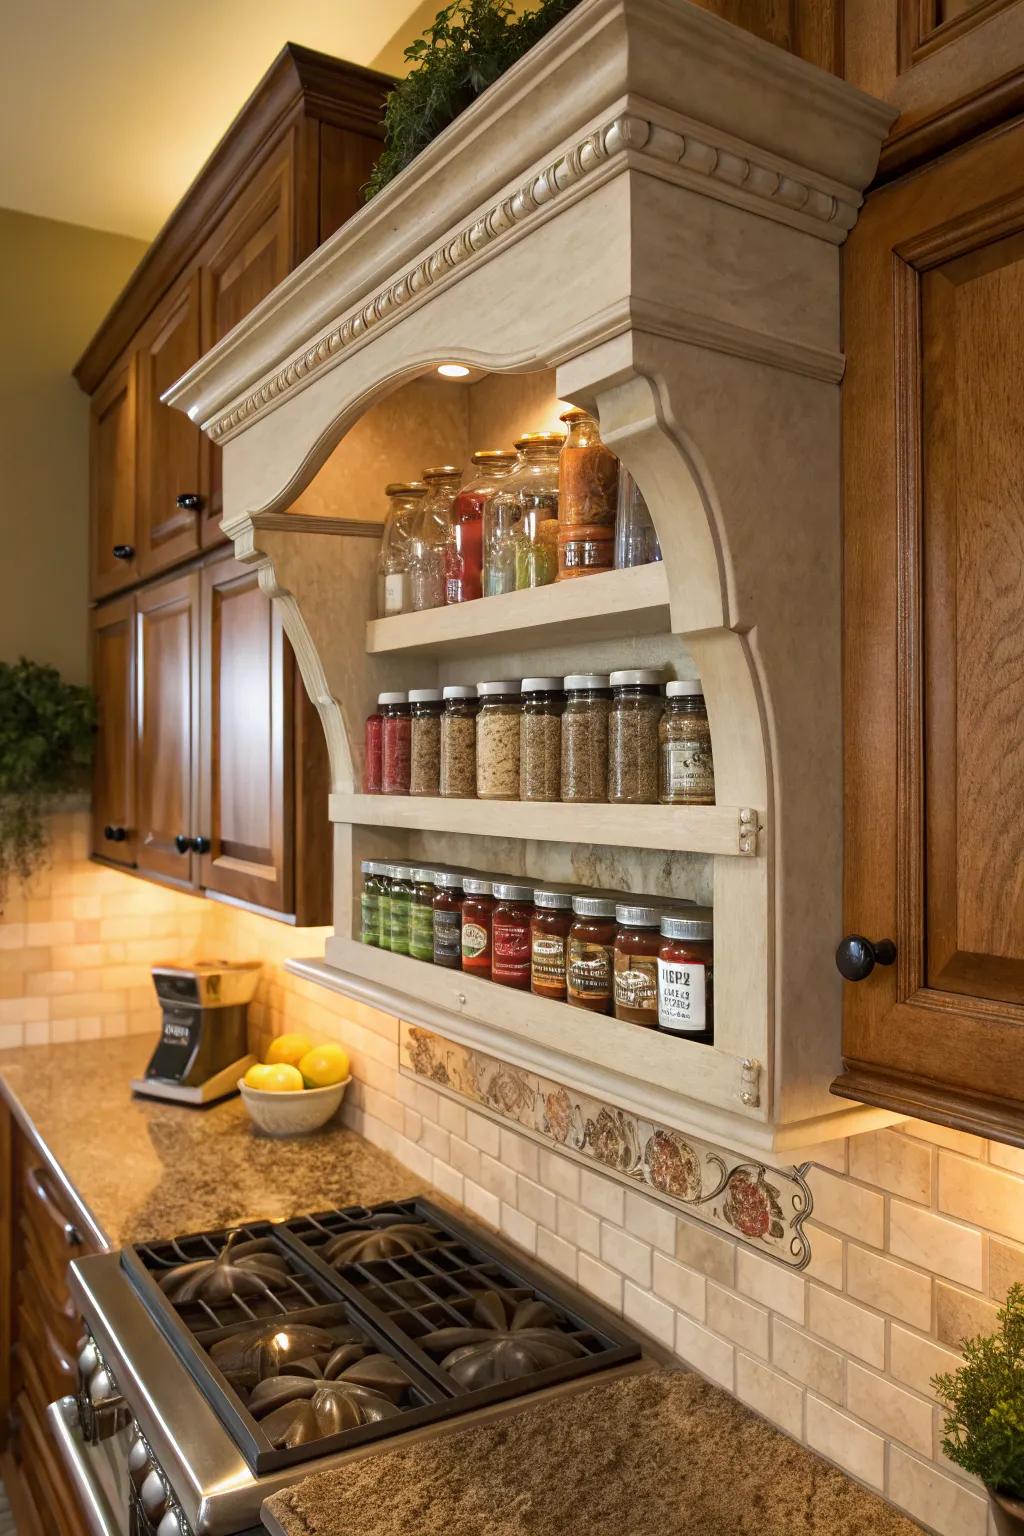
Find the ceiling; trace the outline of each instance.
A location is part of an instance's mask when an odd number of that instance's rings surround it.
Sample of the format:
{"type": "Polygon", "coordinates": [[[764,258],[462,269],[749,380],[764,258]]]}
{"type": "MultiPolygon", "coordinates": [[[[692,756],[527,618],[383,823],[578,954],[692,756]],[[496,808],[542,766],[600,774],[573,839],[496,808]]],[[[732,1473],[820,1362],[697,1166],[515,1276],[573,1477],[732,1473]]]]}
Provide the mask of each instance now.
{"type": "Polygon", "coordinates": [[[0,54],[0,206],[149,240],[156,233],[285,41],[291,41],[397,73],[404,45],[421,30],[439,7],[438,0],[220,0],[25,0],[4,5],[4,46],[0,54]]]}

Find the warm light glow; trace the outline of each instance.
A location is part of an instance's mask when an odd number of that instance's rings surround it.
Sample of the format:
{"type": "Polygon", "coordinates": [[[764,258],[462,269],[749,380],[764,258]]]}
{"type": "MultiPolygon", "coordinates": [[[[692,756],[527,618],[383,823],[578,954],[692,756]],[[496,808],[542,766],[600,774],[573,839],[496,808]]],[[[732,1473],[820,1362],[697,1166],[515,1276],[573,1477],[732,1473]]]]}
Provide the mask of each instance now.
{"type": "Polygon", "coordinates": [[[279,1332],[275,1337],[274,1343],[282,1350],[287,1348],[290,1342],[289,1334],[285,1332],[279,1332]]]}
{"type": "Polygon", "coordinates": [[[438,366],[437,373],[442,376],[448,378],[462,378],[468,376],[470,372],[469,368],[463,365],[451,363],[447,363],[438,366]]]}

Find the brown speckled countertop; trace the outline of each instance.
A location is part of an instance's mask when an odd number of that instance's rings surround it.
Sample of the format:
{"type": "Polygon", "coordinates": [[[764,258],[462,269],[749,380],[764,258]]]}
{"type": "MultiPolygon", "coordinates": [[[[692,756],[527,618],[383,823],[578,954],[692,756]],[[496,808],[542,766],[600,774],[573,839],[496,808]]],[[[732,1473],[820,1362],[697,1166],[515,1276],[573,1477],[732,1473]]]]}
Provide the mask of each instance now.
{"type": "Polygon", "coordinates": [[[96,1239],[114,1247],[128,1241],[161,1238],[260,1217],[278,1219],[335,1205],[367,1204],[419,1193],[424,1183],[391,1157],[338,1124],[307,1137],[278,1140],[257,1135],[239,1098],[202,1110],[132,1097],[129,1080],[141,1075],[153,1046],[151,1036],[0,1050],[0,1087],[22,1124],[46,1150],[83,1208],[96,1239]]]}
{"type": "Polygon", "coordinates": [[[469,1430],[387,1452],[311,1477],[265,1502],[264,1524],[289,1536],[581,1536],[891,1536],[923,1536],[920,1527],[702,1379],[684,1371],[661,1371],[611,1382],[469,1430]]]}

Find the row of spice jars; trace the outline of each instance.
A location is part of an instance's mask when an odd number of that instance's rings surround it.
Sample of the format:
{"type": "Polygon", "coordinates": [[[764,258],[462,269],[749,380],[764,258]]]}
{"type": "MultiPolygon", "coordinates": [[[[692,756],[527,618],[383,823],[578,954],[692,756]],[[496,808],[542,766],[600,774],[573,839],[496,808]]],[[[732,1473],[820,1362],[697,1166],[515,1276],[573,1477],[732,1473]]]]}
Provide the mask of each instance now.
{"type": "Polygon", "coordinates": [[[690,905],[667,908],[609,894],[430,866],[368,861],[362,862],[361,937],[364,943],[598,1013],[707,1044],[713,1040],[713,932],[710,912],[690,905]]]}
{"type": "Polygon", "coordinates": [[[699,680],[669,681],[663,698],[661,673],[647,668],[610,673],[506,680],[379,694],[377,710],[366,720],[364,792],[501,800],[709,805],[715,802],[713,759],[706,706],[699,680]]]}

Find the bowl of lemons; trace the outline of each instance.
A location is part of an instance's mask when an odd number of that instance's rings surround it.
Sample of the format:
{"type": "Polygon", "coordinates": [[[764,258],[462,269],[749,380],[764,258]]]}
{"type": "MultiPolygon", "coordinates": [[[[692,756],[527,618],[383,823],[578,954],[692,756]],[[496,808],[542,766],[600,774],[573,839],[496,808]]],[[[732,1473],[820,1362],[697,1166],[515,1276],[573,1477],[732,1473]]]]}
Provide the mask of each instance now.
{"type": "Polygon", "coordinates": [[[295,1136],[307,1134],[324,1126],[338,1110],[351,1079],[349,1057],[343,1047],[333,1041],[315,1046],[306,1036],[286,1034],[273,1039],[262,1063],[254,1064],[238,1082],[240,1094],[255,1127],[265,1134],[273,1136],[295,1136]]]}

